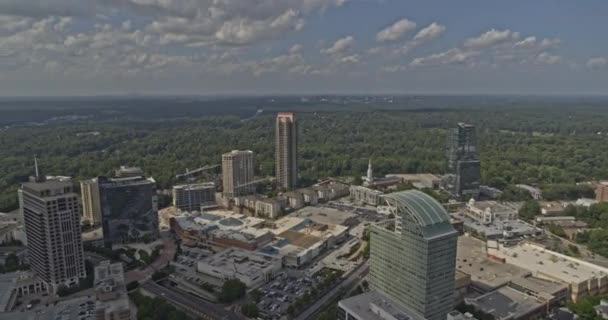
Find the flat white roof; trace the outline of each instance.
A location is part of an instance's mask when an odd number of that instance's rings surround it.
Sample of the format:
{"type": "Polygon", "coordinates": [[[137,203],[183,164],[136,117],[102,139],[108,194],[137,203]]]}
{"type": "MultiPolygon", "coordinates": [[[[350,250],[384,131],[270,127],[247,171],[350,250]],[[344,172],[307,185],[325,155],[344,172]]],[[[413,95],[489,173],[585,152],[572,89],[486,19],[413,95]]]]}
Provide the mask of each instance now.
{"type": "Polygon", "coordinates": [[[511,263],[536,273],[543,274],[555,279],[568,283],[580,283],[590,279],[608,276],[608,269],[603,267],[557,253],[546,249],[539,245],[527,242],[523,242],[518,245],[510,247],[500,246],[498,251],[490,247],[488,252],[504,259],[509,263],[511,263]]]}

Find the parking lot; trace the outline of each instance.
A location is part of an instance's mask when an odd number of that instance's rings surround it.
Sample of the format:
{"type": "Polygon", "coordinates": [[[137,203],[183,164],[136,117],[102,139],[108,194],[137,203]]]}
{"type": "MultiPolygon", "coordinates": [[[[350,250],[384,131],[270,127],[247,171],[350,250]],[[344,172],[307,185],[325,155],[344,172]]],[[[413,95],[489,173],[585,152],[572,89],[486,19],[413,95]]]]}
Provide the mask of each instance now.
{"type": "Polygon", "coordinates": [[[299,275],[291,271],[289,275],[285,272],[281,272],[276,278],[259,289],[262,297],[258,304],[258,307],[265,319],[279,319],[286,314],[290,304],[294,303],[296,299],[303,296],[306,292],[310,290],[321,280],[320,277],[305,277],[304,274],[299,275]]]}

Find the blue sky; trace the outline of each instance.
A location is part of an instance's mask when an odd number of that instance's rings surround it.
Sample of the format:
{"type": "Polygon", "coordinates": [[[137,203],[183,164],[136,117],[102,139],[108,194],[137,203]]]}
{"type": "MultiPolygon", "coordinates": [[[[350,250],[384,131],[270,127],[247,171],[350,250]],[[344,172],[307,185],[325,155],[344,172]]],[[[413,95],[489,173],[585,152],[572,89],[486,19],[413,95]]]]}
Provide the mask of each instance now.
{"type": "Polygon", "coordinates": [[[601,0],[563,1],[393,0],[0,0],[0,95],[70,95],[141,94],[232,94],[366,93],[553,94],[606,94],[608,87],[608,2],[601,0]]]}

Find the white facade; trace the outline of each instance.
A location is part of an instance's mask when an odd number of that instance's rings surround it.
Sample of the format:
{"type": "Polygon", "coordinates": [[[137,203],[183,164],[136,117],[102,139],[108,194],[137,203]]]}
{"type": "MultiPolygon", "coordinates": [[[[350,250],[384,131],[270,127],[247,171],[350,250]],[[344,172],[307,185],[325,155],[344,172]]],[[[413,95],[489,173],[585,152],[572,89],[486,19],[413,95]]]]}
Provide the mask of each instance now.
{"type": "Polygon", "coordinates": [[[380,205],[382,201],[381,196],[383,192],[375,190],[360,186],[350,186],[350,196],[351,200],[358,203],[367,204],[374,206],[380,205]]]}
{"type": "Polygon", "coordinates": [[[471,198],[467,204],[466,215],[482,223],[492,223],[498,221],[513,221],[518,219],[518,211],[513,207],[509,205],[500,203],[493,201],[480,201],[478,202],[471,198]]]}

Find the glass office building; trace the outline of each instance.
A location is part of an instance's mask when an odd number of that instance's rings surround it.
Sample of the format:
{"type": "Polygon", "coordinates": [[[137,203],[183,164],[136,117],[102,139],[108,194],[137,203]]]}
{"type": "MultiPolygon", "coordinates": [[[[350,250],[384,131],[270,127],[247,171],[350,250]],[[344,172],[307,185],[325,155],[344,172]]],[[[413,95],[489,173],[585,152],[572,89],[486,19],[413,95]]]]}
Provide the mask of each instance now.
{"type": "Polygon", "coordinates": [[[151,178],[138,177],[116,178],[110,179],[103,177],[99,177],[99,189],[102,214],[102,219],[104,242],[107,247],[116,244],[156,239],[159,235],[158,210],[157,197],[155,187],[155,181],[151,178]]]}
{"type": "Polygon", "coordinates": [[[411,190],[386,195],[383,197],[391,211],[395,216],[395,220],[371,226],[370,269],[369,278],[371,287],[420,317],[430,320],[445,320],[448,313],[453,310],[454,296],[455,266],[458,232],[452,227],[448,213],[435,199],[420,191],[411,190]]]}

